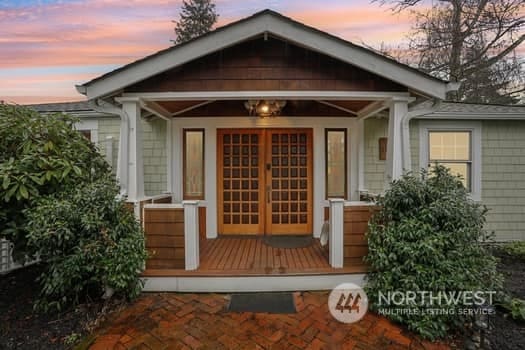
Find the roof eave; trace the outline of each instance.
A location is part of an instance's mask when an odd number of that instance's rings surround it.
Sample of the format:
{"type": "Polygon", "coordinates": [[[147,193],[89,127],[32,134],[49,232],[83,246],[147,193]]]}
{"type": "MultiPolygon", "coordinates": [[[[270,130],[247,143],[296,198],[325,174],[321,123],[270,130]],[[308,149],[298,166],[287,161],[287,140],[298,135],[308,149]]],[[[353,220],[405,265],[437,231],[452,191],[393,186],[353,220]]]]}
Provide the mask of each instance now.
{"type": "Polygon", "coordinates": [[[76,86],[78,92],[92,99],[112,94],[126,86],[130,85],[203,56],[231,46],[258,36],[266,32],[312,50],[323,53],[335,58],[396,82],[430,97],[445,99],[447,91],[457,91],[459,84],[446,82],[432,77],[384,57],[310,27],[304,25],[272,12],[265,12],[220,29],[184,44],[183,47],[166,50],[135,62],[106,77],[103,76],[81,85],[76,86]]]}

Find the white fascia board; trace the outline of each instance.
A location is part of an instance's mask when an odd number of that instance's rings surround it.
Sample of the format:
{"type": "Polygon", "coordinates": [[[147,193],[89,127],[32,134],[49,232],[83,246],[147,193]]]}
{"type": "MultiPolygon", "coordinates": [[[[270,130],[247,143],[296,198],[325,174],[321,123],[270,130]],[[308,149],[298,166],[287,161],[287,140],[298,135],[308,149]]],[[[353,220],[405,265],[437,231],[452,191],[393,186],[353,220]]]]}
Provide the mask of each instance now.
{"type": "Polygon", "coordinates": [[[114,100],[118,102],[135,101],[141,100],[150,101],[205,100],[234,100],[255,98],[256,99],[278,99],[309,100],[313,99],[320,100],[381,100],[390,99],[411,101],[410,93],[402,92],[386,92],[346,91],[280,91],[208,91],[180,92],[124,93],[122,97],[118,97],[114,100]]]}
{"type": "Polygon", "coordinates": [[[91,84],[78,86],[76,90],[87,95],[88,99],[96,98],[110,94],[132,84],[211,53],[249,39],[264,33],[270,33],[301,46],[320,52],[393,81],[430,96],[444,100],[446,92],[455,89],[455,85],[434,79],[423,74],[390,61],[377,55],[328,36],[303,27],[294,23],[270,14],[266,14],[237,24],[188,43],[182,49],[175,49],[146,59],[108,77],[95,81],[91,84]]]}
{"type": "Polygon", "coordinates": [[[110,94],[125,87],[198,58],[249,39],[269,30],[265,16],[251,20],[226,28],[215,34],[211,34],[189,43],[185,44],[183,48],[169,51],[150,58],[126,68],[122,71],[103,79],[96,81],[91,84],[84,86],[88,99],[91,99],[110,94]]]}
{"type": "Polygon", "coordinates": [[[416,117],[415,119],[427,120],[438,119],[443,120],[447,119],[470,120],[525,120],[525,113],[500,113],[496,114],[490,113],[487,114],[483,113],[457,113],[451,112],[449,113],[435,113],[416,117]]]}
{"type": "Polygon", "coordinates": [[[325,35],[308,30],[289,22],[273,17],[269,17],[268,20],[270,29],[269,32],[281,37],[300,46],[306,47],[312,49],[353,65],[423,93],[427,95],[441,99],[446,99],[446,92],[457,88],[452,84],[446,83],[426,76],[411,69],[402,67],[400,65],[360,48],[354,47],[336,39],[329,38],[325,35]]]}

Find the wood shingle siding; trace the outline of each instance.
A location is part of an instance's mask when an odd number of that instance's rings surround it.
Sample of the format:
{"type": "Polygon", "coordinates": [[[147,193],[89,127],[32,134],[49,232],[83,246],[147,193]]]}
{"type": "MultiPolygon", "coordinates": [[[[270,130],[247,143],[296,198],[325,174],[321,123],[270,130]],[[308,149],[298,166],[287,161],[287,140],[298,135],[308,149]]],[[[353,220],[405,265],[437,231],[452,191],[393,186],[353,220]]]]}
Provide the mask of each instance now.
{"type": "Polygon", "coordinates": [[[149,255],[146,264],[146,269],[185,269],[185,254],[184,250],[185,246],[184,237],[184,209],[180,208],[158,209],[144,208],[144,228],[146,239],[146,245],[149,255]]]}
{"type": "Polygon", "coordinates": [[[196,91],[231,91],[254,90],[334,90],[357,91],[383,91],[406,92],[407,88],[396,83],[323,54],[312,51],[271,37],[267,41],[260,37],[255,39],[218,51],[179,67],[167,71],[126,88],[125,92],[196,91]]]}

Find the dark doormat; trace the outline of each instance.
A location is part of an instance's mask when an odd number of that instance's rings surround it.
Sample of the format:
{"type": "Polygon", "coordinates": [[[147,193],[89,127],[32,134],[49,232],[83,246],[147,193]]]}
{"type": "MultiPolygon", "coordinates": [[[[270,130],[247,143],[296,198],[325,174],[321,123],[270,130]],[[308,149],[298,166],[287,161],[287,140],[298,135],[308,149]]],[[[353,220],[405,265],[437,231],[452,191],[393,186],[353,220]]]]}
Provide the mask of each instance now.
{"type": "Polygon", "coordinates": [[[269,236],[264,238],[264,243],[269,246],[276,248],[305,248],[311,246],[314,242],[313,236],[269,236]]]}
{"type": "Polygon", "coordinates": [[[240,294],[233,294],[231,297],[230,303],[228,307],[228,311],[233,312],[247,312],[264,313],[285,314],[296,313],[294,299],[292,293],[242,293],[240,294]]]}

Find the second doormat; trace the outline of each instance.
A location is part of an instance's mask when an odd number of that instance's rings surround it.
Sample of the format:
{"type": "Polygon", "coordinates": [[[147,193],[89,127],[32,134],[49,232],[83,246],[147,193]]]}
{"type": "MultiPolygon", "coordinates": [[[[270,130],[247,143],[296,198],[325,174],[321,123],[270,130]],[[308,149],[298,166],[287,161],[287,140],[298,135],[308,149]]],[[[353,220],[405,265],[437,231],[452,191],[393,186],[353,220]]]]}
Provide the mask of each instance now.
{"type": "Polygon", "coordinates": [[[246,293],[232,294],[229,306],[227,311],[234,312],[244,312],[267,313],[283,314],[296,313],[293,294],[291,293],[280,293],[246,293]]]}

